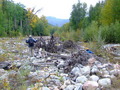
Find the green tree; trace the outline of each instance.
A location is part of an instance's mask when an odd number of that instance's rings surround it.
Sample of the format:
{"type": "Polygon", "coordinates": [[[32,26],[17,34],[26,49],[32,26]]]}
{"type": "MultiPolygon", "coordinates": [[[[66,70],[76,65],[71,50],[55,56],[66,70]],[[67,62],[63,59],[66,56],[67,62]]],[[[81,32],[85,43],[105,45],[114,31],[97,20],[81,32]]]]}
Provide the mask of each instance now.
{"type": "Polygon", "coordinates": [[[106,0],[105,3],[104,7],[102,8],[101,15],[101,21],[103,25],[110,25],[111,23],[115,23],[116,21],[120,21],[120,16],[119,18],[120,14],[120,0],[106,0]]]}
{"type": "Polygon", "coordinates": [[[105,2],[105,6],[102,8],[101,13],[101,21],[103,25],[110,25],[113,21],[114,20],[113,13],[113,8],[112,10],[113,4],[113,0],[106,0],[105,2]]]}
{"type": "Polygon", "coordinates": [[[73,29],[77,30],[77,28],[80,28],[80,21],[81,23],[84,18],[86,14],[86,12],[87,4],[85,3],[81,4],[83,3],[80,3],[80,1],[75,5],[74,3],[73,8],[73,10],[72,10],[70,19],[70,23],[73,29]]]}
{"type": "Polygon", "coordinates": [[[89,15],[88,18],[90,24],[92,21],[97,21],[100,26],[100,21],[101,9],[103,8],[104,4],[104,2],[98,2],[95,6],[94,8],[91,4],[89,11],[89,15]]]}
{"type": "Polygon", "coordinates": [[[48,35],[48,21],[47,21],[45,16],[42,16],[37,22],[34,28],[34,30],[33,34],[38,35],[48,35]]]}

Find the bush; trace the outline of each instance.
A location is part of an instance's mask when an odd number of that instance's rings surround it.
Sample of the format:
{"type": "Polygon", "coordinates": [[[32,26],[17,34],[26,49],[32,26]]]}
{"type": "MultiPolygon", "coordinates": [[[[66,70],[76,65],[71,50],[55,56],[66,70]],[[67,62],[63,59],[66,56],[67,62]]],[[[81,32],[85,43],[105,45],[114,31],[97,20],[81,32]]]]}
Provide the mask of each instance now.
{"type": "Polygon", "coordinates": [[[94,21],[85,29],[84,34],[84,36],[83,37],[84,41],[95,41],[96,39],[97,34],[98,36],[98,22],[94,21]]]}
{"type": "Polygon", "coordinates": [[[120,23],[116,21],[113,25],[113,23],[110,25],[105,25],[107,26],[101,25],[102,26],[98,27],[98,22],[93,21],[85,30],[83,33],[84,34],[83,39],[86,41],[93,41],[98,42],[98,44],[104,43],[104,41],[107,43],[120,43],[120,23]]]}
{"type": "Polygon", "coordinates": [[[113,23],[109,26],[102,26],[98,29],[101,31],[102,38],[104,38],[105,42],[110,43],[120,43],[120,23],[119,22],[115,22],[113,25],[113,23]]]}

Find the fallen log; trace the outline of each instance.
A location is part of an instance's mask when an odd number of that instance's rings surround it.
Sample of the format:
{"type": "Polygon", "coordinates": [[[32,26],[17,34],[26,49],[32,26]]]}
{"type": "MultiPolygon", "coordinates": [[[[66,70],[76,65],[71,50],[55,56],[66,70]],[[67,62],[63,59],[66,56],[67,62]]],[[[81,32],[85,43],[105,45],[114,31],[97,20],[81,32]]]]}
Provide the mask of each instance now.
{"type": "Polygon", "coordinates": [[[60,58],[64,60],[70,59],[72,57],[70,56],[66,56],[53,53],[51,53],[47,52],[47,55],[50,56],[60,58]]]}

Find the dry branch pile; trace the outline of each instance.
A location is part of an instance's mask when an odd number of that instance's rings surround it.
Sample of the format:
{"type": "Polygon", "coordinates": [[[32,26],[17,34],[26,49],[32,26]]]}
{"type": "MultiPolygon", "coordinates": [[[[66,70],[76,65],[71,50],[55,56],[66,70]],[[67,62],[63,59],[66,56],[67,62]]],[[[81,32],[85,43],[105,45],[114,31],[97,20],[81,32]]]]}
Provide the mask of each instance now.
{"type": "MultiPolygon", "coordinates": [[[[77,64],[81,64],[85,66],[86,65],[88,65],[88,59],[92,58],[93,57],[97,60],[103,63],[105,60],[103,58],[99,57],[94,54],[89,53],[87,52],[83,49],[81,49],[79,45],[78,45],[74,42],[70,40],[66,41],[61,44],[62,43],[57,43],[60,41],[57,41],[55,37],[51,36],[50,40],[48,41],[44,39],[41,37],[40,38],[37,43],[36,42],[35,48],[42,48],[46,51],[48,56],[52,56],[56,58],[59,58],[65,61],[64,65],[61,67],[64,67],[64,72],[69,72],[71,69],[73,67],[77,64]],[[61,50],[61,53],[65,53],[69,55],[67,56],[58,54],[58,52],[60,52],[61,50]]],[[[56,65],[60,63],[56,61],[56,65]]]]}

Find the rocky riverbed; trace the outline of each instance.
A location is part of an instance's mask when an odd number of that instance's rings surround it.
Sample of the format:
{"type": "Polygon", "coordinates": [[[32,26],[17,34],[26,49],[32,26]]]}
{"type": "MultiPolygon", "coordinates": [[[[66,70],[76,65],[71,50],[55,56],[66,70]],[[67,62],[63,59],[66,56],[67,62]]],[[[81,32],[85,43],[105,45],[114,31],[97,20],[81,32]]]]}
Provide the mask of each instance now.
{"type": "MultiPolygon", "coordinates": [[[[36,51],[40,51],[34,54],[34,57],[30,57],[29,54],[28,48],[24,38],[1,38],[0,41],[0,90],[120,90],[119,86],[115,86],[115,85],[119,85],[120,79],[120,66],[118,63],[114,64],[109,62],[104,58],[98,56],[94,54],[86,52],[84,46],[78,45],[77,44],[70,41],[66,43],[67,42],[58,43],[52,46],[56,46],[55,45],[59,47],[61,46],[62,48],[63,49],[59,50],[55,48],[54,49],[53,51],[57,50],[59,51],[54,53],[48,52],[50,50],[52,51],[52,48],[50,46],[48,51],[43,50],[45,49],[38,48],[41,49],[36,51]],[[117,82],[114,81],[116,80],[117,82]]],[[[49,37],[48,40],[49,42],[49,37]]]]}

